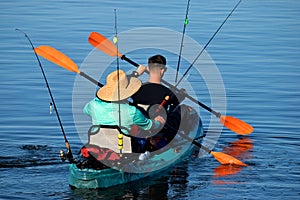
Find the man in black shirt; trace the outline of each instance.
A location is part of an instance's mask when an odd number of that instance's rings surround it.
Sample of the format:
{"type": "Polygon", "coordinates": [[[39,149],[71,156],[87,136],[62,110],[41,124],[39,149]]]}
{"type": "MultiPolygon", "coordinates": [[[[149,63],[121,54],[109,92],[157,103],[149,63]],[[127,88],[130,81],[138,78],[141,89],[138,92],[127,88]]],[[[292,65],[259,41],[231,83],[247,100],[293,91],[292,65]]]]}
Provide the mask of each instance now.
{"type": "MultiPolygon", "coordinates": [[[[146,110],[148,115],[152,118],[156,115],[159,115],[167,117],[167,124],[173,126],[176,130],[179,126],[181,117],[180,116],[180,109],[176,108],[179,104],[178,98],[173,93],[170,89],[161,84],[162,78],[166,70],[166,59],[161,55],[156,55],[148,58],[148,64],[149,78],[148,82],[144,83],[138,91],[132,97],[134,103],[142,107],[146,110]],[[164,106],[158,113],[157,109],[167,96],[170,98],[164,106]]],[[[146,150],[153,151],[160,148],[164,146],[172,140],[176,134],[176,131],[172,131],[165,129],[161,133],[147,140],[146,146],[146,150]],[[160,135],[157,141],[158,135],[160,135]]]]}
{"type": "Polygon", "coordinates": [[[161,84],[161,81],[164,74],[167,69],[166,66],[166,58],[160,55],[156,55],[151,57],[148,60],[148,64],[149,78],[148,82],[144,83],[139,90],[139,91],[132,96],[133,101],[137,104],[147,105],[149,106],[158,105],[162,103],[166,96],[168,96],[172,98],[166,102],[168,103],[164,106],[166,110],[169,106],[170,109],[174,109],[179,103],[178,99],[177,98],[170,89],[161,84]]]}

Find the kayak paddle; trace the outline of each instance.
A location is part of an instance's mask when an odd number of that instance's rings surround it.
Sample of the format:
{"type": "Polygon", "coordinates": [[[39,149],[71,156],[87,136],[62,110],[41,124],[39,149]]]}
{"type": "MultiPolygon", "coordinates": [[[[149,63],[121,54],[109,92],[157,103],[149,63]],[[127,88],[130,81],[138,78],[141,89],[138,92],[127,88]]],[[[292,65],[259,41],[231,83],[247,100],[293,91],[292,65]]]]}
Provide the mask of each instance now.
{"type": "MultiPolygon", "coordinates": [[[[83,72],[79,70],[77,65],[74,61],[64,54],[58,50],[52,47],[48,46],[40,46],[33,49],[39,55],[45,59],[56,64],[61,67],[66,69],[72,72],[75,72],[83,77],[87,79],[93,83],[99,86],[99,87],[103,87],[103,84],[99,82],[93,78],[83,72]]],[[[134,71],[134,76],[136,76],[141,75],[145,70],[146,72],[146,67],[142,65],[141,64],[135,72],[134,71]]]]}
{"type": "Polygon", "coordinates": [[[209,149],[201,144],[197,142],[191,138],[184,134],[179,131],[178,134],[182,137],[188,141],[193,142],[191,143],[197,146],[205,151],[209,153],[219,162],[223,165],[235,165],[242,166],[246,166],[248,165],[239,160],[227,154],[220,152],[215,152],[209,149]]]}
{"type": "MultiPolygon", "coordinates": [[[[202,103],[197,100],[191,96],[187,94],[186,93],[186,97],[195,103],[202,107],[216,116],[216,117],[220,118],[220,123],[232,131],[238,134],[243,135],[249,134],[253,131],[253,127],[245,122],[239,119],[229,116],[222,116],[221,113],[215,111],[209,107],[202,103]]],[[[100,50],[109,55],[114,57],[117,56],[131,64],[136,67],[140,66],[139,65],[124,55],[117,51],[117,47],[108,39],[99,33],[95,32],[92,32],[89,37],[88,40],[90,44],[100,50]]],[[[162,83],[166,85],[172,89],[179,91],[179,89],[166,81],[162,79],[162,83]]],[[[146,73],[150,73],[147,70],[146,73]]]]}

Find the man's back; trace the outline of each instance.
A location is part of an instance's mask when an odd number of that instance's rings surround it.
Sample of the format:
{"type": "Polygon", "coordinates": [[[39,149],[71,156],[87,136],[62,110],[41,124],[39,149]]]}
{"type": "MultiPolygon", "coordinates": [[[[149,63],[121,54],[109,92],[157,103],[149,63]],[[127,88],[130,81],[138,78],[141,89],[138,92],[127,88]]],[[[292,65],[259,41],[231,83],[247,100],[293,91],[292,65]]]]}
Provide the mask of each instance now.
{"type": "Polygon", "coordinates": [[[167,105],[176,106],[178,105],[178,101],[175,95],[171,95],[172,93],[172,91],[163,85],[154,83],[146,83],[142,85],[138,92],[133,95],[132,97],[133,101],[137,104],[150,105],[159,104],[164,100],[166,96],[172,96],[171,100],[167,103],[169,104],[167,105]]]}

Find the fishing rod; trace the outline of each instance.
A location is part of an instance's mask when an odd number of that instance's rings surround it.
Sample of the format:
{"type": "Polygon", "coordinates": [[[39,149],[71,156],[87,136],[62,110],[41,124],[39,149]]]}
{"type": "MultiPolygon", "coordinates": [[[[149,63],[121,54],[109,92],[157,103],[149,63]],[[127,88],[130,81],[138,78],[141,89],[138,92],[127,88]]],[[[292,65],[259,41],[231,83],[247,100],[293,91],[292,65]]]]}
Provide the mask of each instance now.
{"type": "MultiPolygon", "coordinates": [[[[119,62],[119,58],[120,57],[116,56],[117,68],[117,73],[118,85],[117,83],[118,91],[118,113],[119,123],[119,127],[121,127],[121,110],[120,93],[120,75],[119,71],[120,69],[119,62]]],[[[116,9],[114,9],[115,25],[115,35],[113,39],[113,41],[115,44],[117,48],[116,49],[116,55],[118,55],[119,54],[118,41],[117,21],[117,13],[116,9]]],[[[119,131],[118,136],[118,148],[120,152],[120,154],[122,154],[123,146],[123,133],[122,135],[119,131]]]]}
{"type": "Polygon", "coordinates": [[[55,111],[60,127],[65,141],[65,143],[67,150],[66,158],[70,161],[68,162],[73,162],[74,159],[73,156],[70,145],[67,139],[62,123],[56,106],[51,90],[49,85],[44,71],[40,60],[36,52],[33,44],[28,35],[23,31],[19,29],[16,29],[16,31],[19,31],[25,35],[25,36],[28,40],[33,50],[40,67],[44,79],[52,102],[50,104],[50,109],[53,104],[55,111]]]}
{"type": "Polygon", "coordinates": [[[182,35],[181,41],[180,50],[178,58],[177,68],[176,72],[175,83],[176,86],[178,76],[180,63],[181,59],[181,57],[183,46],[184,37],[185,33],[186,27],[187,26],[189,22],[188,17],[189,8],[190,0],[188,0],[187,6],[186,9],[186,13],[185,17],[183,30],[182,35]]]}
{"type": "Polygon", "coordinates": [[[214,38],[218,32],[219,32],[222,27],[226,22],[228,19],[232,14],[241,2],[243,0],[239,0],[239,1],[228,15],[219,27],[212,36],[206,44],[199,53],[182,76],[180,80],[176,83],[174,87],[177,88],[177,87],[187,74],[189,71],[193,66],[198,59],[202,54],[207,47],[214,38]]]}
{"type": "MultiPolygon", "coordinates": [[[[233,117],[227,116],[222,116],[220,112],[217,112],[205,105],[198,101],[197,103],[201,106],[215,115],[215,116],[219,118],[221,123],[228,128],[233,131],[239,134],[248,134],[252,132],[254,128],[250,125],[240,120],[233,117]]],[[[173,92],[178,91],[178,86],[201,55],[219,31],[241,2],[243,0],[239,0],[238,2],[227,16],[225,19],[218,28],[199,53],[182,76],[181,78],[171,89],[172,92],[167,96],[165,98],[158,107],[160,108],[166,104],[168,100],[169,100],[176,94],[173,92]]],[[[183,93],[186,97],[190,97],[185,93],[187,92],[181,93],[183,92],[179,91],[182,95],[183,93]]],[[[194,100],[190,98],[192,101],[194,100]]]]}
{"type": "MultiPolygon", "coordinates": [[[[189,71],[193,66],[198,59],[202,54],[206,48],[210,43],[222,27],[235,10],[238,6],[240,4],[241,0],[235,5],[235,6],[225,19],[212,36],[208,41],[204,47],[201,50],[194,60],[190,65],[183,75],[180,80],[176,83],[176,81],[175,80],[175,84],[173,88],[172,89],[171,87],[172,91],[168,96],[167,95],[160,105],[160,108],[166,104],[168,100],[169,100],[175,95],[174,92],[178,89],[177,87],[189,71]]],[[[177,76],[179,68],[179,62],[177,66],[176,80],[177,80],[177,76]]],[[[217,117],[220,117],[222,115],[219,113],[215,113],[217,117]]],[[[185,27],[184,28],[183,34],[182,38],[184,37],[185,27]]],[[[181,51],[180,53],[179,58],[181,57],[181,51]]],[[[183,38],[182,41],[181,45],[182,47],[183,40],[183,38]]],[[[189,6],[189,1],[188,4],[189,6]]],[[[188,13],[188,8],[187,11],[188,13]]],[[[186,15],[187,17],[187,14],[186,15]]]]}
{"type": "MultiPolygon", "coordinates": [[[[205,46],[204,46],[185,72],[177,83],[175,80],[175,85],[172,87],[171,88],[172,92],[167,96],[165,98],[161,103],[159,107],[160,108],[166,104],[168,100],[169,100],[175,95],[174,92],[179,90],[177,88],[180,83],[184,78],[195,63],[202,54],[207,47],[219,31],[238,6],[240,4],[241,0],[239,0],[239,1],[225,19],[212,36],[208,41],[205,46]]],[[[198,102],[199,105],[205,108],[216,116],[222,120],[221,115],[221,113],[216,112],[210,108],[200,102],[198,102]]],[[[176,76],[177,74],[179,69],[177,65],[177,71],[176,76]]],[[[227,123],[228,124],[225,119],[223,124],[227,123]]],[[[178,91],[181,93],[183,92],[178,91]]],[[[179,56],[181,57],[180,54],[179,56]]],[[[187,96],[186,94],[185,96],[187,96]]],[[[183,40],[182,41],[183,43],[183,40]]]]}

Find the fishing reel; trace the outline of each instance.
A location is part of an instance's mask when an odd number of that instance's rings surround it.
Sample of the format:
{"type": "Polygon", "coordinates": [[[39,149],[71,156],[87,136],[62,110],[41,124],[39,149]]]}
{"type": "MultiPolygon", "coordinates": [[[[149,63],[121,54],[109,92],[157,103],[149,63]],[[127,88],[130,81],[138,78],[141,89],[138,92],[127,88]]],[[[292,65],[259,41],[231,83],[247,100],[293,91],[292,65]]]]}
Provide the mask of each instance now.
{"type": "Polygon", "coordinates": [[[64,151],[65,150],[60,150],[59,152],[59,156],[62,162],[65,162],[67,160],[71,163],[75,162],[74,161],[71,151],[67,150],[66,154],[64,151]]]}
{"type": "Polygon", "coordinates": [[[59,156],[62,162],[65,162],[66,158],[67,160],[66,152],[65,154],[64,150],[60,150],[59,152],[59,156]]]}

